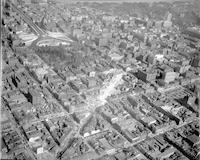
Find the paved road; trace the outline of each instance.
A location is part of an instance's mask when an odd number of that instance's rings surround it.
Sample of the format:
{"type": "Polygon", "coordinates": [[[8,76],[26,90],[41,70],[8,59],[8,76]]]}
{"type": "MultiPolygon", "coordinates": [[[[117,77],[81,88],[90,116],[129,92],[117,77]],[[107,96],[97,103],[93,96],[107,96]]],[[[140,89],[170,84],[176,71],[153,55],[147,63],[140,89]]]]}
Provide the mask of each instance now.
{"type": "Polygon", "coordinates": [[[20,15],[21,17],[28,25],[38,37],[37,39],[32,42],[31,47],[35,47],[39,41],[46,39],[50,39],[61,40],[69,42],[67,40],[68,37],[66,37],[66,40],[59,37],[54,37],[50,34],[46,32],[46,31],[42,29],[32,21],[32,20],[28,15],[18,8],[12,3],[11,2],[12,9],[20,15]]]}
{"type": "Polygon", "coordinates": [[[35,33],[35,34],[39,35],[43,36],[41,35],[46,35],[47,33],[35,24],[30,17],[26,15],[23,11],[19,10],[15,5],[11,3],[11,5],[14,11],[16,11],[28,25],[32,28],[35,33]]]}

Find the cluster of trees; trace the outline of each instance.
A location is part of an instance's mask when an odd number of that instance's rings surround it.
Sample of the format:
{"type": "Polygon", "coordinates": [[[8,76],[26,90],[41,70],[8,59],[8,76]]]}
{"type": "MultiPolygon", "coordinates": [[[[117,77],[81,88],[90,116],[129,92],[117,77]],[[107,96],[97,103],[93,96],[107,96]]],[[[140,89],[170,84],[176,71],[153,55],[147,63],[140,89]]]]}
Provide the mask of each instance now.
{"type": "Polygon", "coordinates": [[[38,47],[36,48],[36,52],[40,54],[44,54],[47,53],[53,57],[58,57],[62,59],[65,59],[66,57],[65,53],[66,51],[64,47],[60,46],[41,46],[43,47],[38,47]]]}
{"type": "Polygon", "coordinates": [[[69,60],[71,57],[66,56],[66,51],[64,47],[60,46],[44,46],[40,47],[36,47],[35,50],[37,54],[41,57],[49,64],[53,64],[58,61],[69,60]]]}
{"type": "Polygon", "coordinates": [[[74,52],[69,53],[64,47],[65,46],[59,45],[61,46],[48,46],[36,47],[35,50],[38,55],[43,59],[45,60],[45,62],[53,66],[56,65],[63,63],[67,64],[68,65],[72,65],[79,66],[81,57],[81,56],[77,51],[76,53],[74,52]]]}

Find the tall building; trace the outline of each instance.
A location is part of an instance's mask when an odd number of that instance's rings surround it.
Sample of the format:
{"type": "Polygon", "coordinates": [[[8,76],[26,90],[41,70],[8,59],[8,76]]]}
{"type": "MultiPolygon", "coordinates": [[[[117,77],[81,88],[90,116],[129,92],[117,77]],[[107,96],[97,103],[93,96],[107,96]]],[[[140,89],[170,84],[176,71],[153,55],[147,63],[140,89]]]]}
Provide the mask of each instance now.
{"type": "Polygon", "coordinates": [[[172,14],[168,12],[167,19],[167,21],[172,21],[172,14]]]}
{"type": "Polygon", "coordinates": [[[163,26],[166,28],[168,28],[172,26],[172,15],[169,11],[167,14],[167,17],[165,21],[164,22],[163,26]]]}

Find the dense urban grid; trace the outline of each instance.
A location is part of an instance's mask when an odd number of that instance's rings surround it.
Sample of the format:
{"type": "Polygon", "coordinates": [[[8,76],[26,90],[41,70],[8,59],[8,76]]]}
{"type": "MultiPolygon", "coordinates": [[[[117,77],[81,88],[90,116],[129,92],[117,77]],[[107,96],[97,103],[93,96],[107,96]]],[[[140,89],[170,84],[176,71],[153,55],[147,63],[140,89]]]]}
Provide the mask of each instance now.
{"type": "Polygon", "coordinates": [[[62,3],[51,0],[3,0],[2,5],[2,69],[1,122],[1,159],[28,160],[170,160],[199,160],[200,154],[199,116],[200,96],[200,0],[180,1],[169,3],[165,2],[143,3],[100,3],[94,2],[62,3]]]}

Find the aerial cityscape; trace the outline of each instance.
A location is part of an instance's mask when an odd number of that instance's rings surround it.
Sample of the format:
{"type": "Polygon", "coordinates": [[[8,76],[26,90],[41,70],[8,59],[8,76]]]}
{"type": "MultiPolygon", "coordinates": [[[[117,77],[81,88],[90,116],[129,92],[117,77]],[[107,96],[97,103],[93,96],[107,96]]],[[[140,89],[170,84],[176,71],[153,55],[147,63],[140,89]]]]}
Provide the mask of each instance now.
{"type": "Polygon", "coordinates": [[[129,0],[125,1],[120,0],[1,0],[1,70],[2,74],[1,101],[1,150],[0,154],[1,160],[200,160],[200,131],[199,127],[200,91],[200,0],[129,0]]]}

